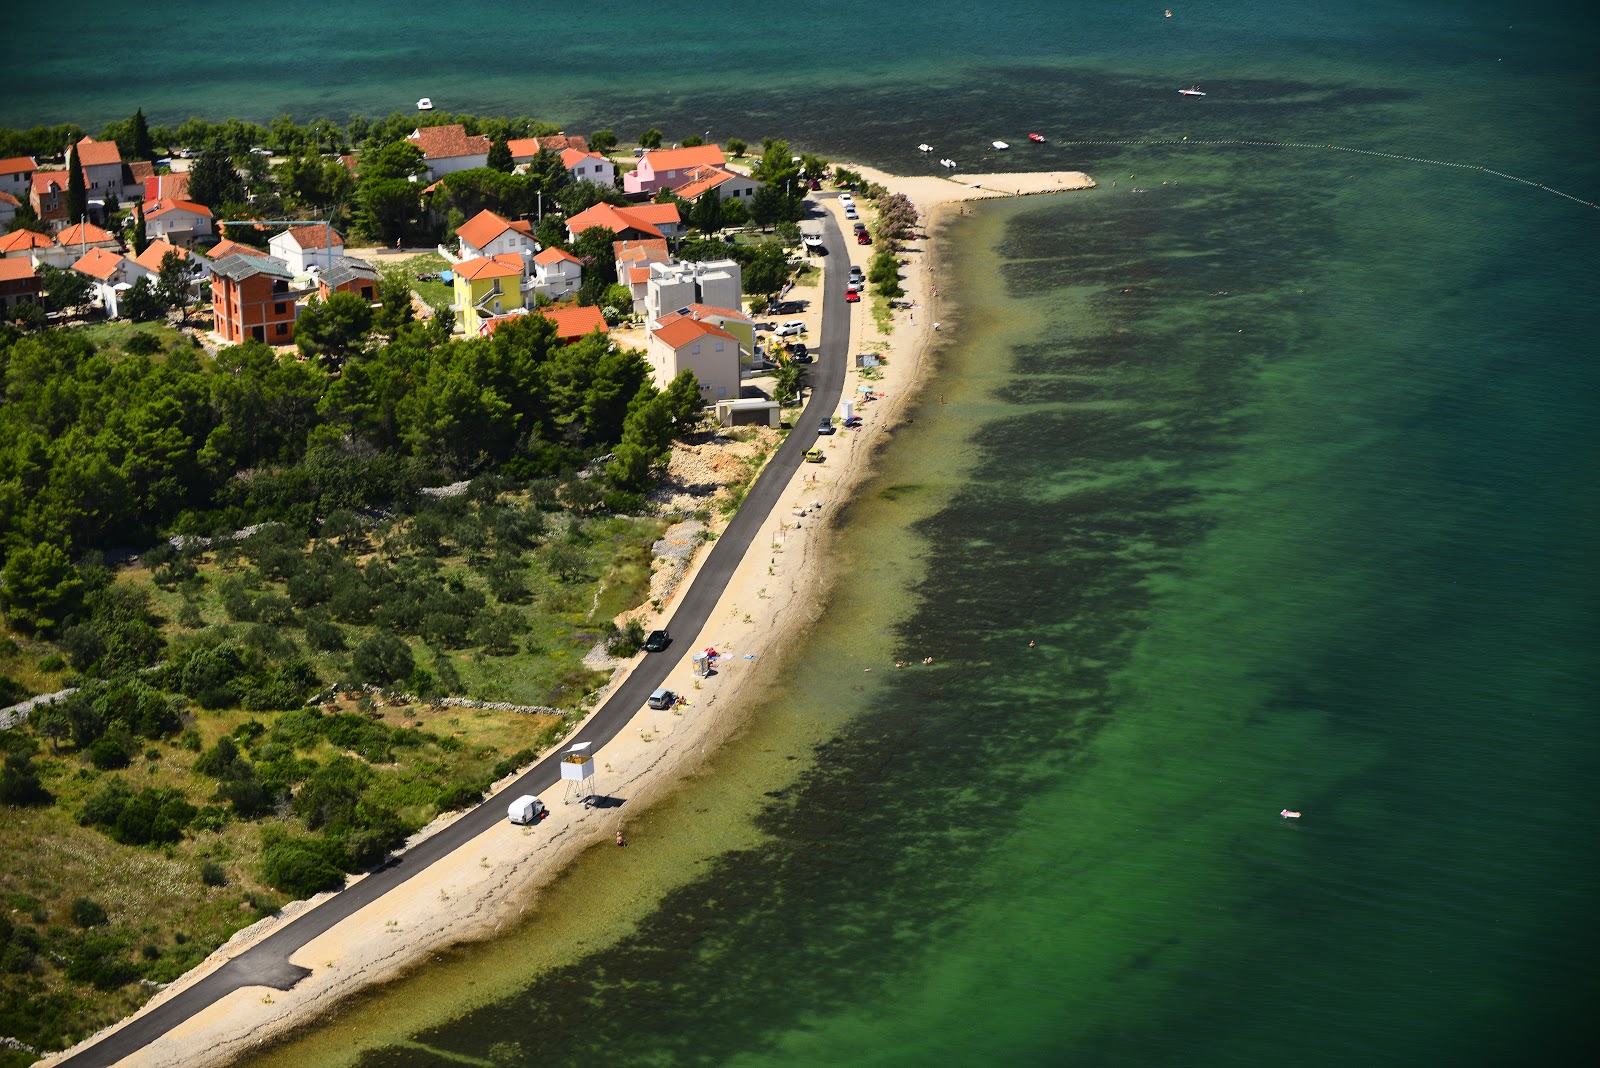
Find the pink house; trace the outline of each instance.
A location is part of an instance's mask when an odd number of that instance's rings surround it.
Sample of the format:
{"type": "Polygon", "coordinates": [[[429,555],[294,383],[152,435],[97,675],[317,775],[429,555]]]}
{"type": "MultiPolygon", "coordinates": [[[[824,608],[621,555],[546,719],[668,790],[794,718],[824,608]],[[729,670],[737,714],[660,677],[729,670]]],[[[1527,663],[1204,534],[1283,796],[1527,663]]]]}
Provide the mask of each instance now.
{"type": "Polygon", "coordinates": [[[653,193],[662,189],[673,189],[692,180],[695,170],[704,167],[722,167],[727,161],[718,145],[704,145],[694,147],[646,152],[638,161],[636,169],[624,174],[623,187],[626,193],[653,193]]]}

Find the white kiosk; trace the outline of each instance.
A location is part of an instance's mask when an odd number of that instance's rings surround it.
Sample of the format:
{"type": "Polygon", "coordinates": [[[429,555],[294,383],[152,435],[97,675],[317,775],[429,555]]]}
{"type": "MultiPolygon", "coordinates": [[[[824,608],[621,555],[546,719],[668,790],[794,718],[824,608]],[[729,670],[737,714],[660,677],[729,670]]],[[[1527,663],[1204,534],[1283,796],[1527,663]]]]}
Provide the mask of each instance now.
{"type": "Polygon", "coordinates": [[[595,797],[594,781],[595,763],[592,755],[587,752],[591,743],[585,742],[572,745],[560,763],[560,777],[566,784],[564,803],[581,802],[595,797]]]}

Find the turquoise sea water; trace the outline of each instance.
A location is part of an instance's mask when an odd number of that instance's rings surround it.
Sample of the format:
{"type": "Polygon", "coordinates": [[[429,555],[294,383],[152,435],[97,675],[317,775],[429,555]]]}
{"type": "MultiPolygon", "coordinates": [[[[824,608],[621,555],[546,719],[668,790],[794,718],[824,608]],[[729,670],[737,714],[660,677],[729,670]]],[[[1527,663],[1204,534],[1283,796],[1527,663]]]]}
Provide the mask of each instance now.
{"type": "MultiPolygon", "coordinates": [[[[1578,4],[1214,2],[1203,6],[998,2],[983,7],[933,2],[660,12],[624,3],[561,25],[546,12],[496,34],[500,49],[524,57],[518,73],[436,46],[462,17],[453,6],[345,5],[334,14],[279,7],[285,26],[332,20],[315,43],[259,44],[251,54],[300,64],[265,101],[259,69],[212,45],[195,88],[145,105],[157,117],[379,112],[424,92],[449,109],[546,113],[575,125],[785,135],[827,154],[912,171],[923,139],[980,168],[1086,168],[1103,183],[1092,193],[989,205],[947,223],[943,347],[930,389],[881,453],[881,472],[841,521],[840,584],[821,623],[773,674],[774,697],[677,798],[629,823],[633,847],[588,856],[518,931],[366,998],[264,1063],[877,1065],[1501,1065],[1578,1063],[1596,1000],[1595,711],[1597,211],[1489,173],[1311,148],[1202,144],[1235,140],[1348,146],[1501,170],[1590,199],[1600,195],[1594,143],[1596,16],[1578,4]],[[1018,143],[1029,129],[1074,142],[1179,141],[1175,145],[1018,143]],[[1005,159],[979,158],[993,136],[1019,144],[1005,159]],[[884,670],[932,654],[934,668],[884,670]],[[670,90],[652,99],[642,69],[670,90]]],[[[91,82],[48,96],[116,118],[133,103],[91,82]]],[[[0,102],[0,122],[26,123],[26,94],[0,102]]]]}

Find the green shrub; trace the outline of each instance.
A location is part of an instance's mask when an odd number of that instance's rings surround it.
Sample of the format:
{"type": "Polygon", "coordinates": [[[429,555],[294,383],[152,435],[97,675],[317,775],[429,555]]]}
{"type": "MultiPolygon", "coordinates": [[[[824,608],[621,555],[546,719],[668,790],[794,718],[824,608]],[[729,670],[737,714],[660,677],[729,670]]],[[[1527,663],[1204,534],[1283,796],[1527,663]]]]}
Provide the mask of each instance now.
{"type": "Polygon", "coordinates": [[[108,917],[103,907],[87,897],[79,897],[72,902],[70,908],[70,916],[73,923],[80,928],[88,928],[102,925],[108,922],[108,917]]]}
{"type": "Polygon", "coordinates": [[[322,841],[298,839],[289,839],[274,844],[265,851],[260,870],[261,881],[270,886],[298,898],[310,897],[322,891],[338,889],[344,884],[344,874],[340,866],[330,861],[328,844],[322,841]]]}
{"type": "Polygon", "coordinates": [[[223,865],[215,861],[207,860],[201,864],[200,874],[203,884],[210,887],[221,887],[227,884],[227,873],[223,865]]]}

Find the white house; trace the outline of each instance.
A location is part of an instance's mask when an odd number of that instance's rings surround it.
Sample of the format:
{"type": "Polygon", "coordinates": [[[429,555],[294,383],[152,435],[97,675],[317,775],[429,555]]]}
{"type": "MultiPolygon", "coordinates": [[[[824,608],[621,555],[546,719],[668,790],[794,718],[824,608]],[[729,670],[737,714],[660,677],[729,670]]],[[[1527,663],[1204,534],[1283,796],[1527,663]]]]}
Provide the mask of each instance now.
{"type": "Polygon", "coordinates": [[[695,169],[689,182],[674,189],[675,194],[687,201],[694,201],[707,192],[714,190],[723,200],[752,198],[763,183],[735,171],[720,167],[706,166],[695,169]]]}
{"type": "Polygon", "coordinates": [[[556,247],[539,252],[532,257],[532,271],[524,286],[553,300],[575,295],[582,283],[582,260],[556,247]]]}
{"type": "Polygon", "coordinates": [[[113,195],[119,200],[125,199],[124,168],[119,149],[115,141],[98,142],[86,136],[76,144],[75,149],[82,167],[89,201],[103,203],[108,195],[113,195]]]}
{"type": "Polygon", "coordinates": [[[668,313],[696,303],[735,310],[741,307],[741,269],[735,260],[726,259],[688,263],[650,263],[650,274],[646,284],[645,313],[651,320],[658,320],[668,313]]]}
{"type": "Polygon", "coordinates": [[[430,180],[436,180],[447,174],[463,170],[487,166],[490,143],[488,137],[467,135],[462,125],[424,127],[418,129],[406,140],[422,149],[430,180]]]}
{"type": "Polygon", "coordinates": [[[27,198],[31,190],[32,176],[38,169],[36,162],[32,157],[14,157],[0,160],[0,192],[14,197],[16,203],[27,198]]]}
{"type": "Polygon", "coordinates": [[[215,229],[213,214],[204,204],[180,199],[165,199],[156,201],[145,209],[146,237],[186,247],[193,244],[196,240],[213,236],[215,229]]]}
{"type": "Polygon", "coordinates": [[[649,151],[639,158],[635,170],[623,175],[624,192],[652,194],[661,189],[675,189],[691,180],[690,176],[693,171],[704,166],[722,167],[727,161],[718,145],[703,145],[692,147],[649,151]]]}
{"type": "Polygon", "coordinates": [[[542,149],[559,153],[571,148],[587,153],[588,149],[585,137],[575,135],[552,135],[543,137],[515,139],[508,140],[507,145],[516,166],[529,164],[542,149]]]}
{"type": "Polygon", "coordinates": [[[530,256],[540,248],[532,233],[532,224],[524,220],[507,220],[492,211],[485,209],[457,229],[461,259],[466,260],[489,257],[510,253],[530,256]]]}
{"type": "Polygon", "coordinates": [[[116,252],[103,248],[92,248],[73,263],[71,269],[87,276],[93,281],[94,301],[104,309],[108,317],[116,318],[120,316],[119,297],[143,272],[134,261],[116,252]]]}
{"type": "Polygon", "coordinates": [[[610,160],[599,154],[568,148],[560,152],[561,160],[573,181],[590,181],[609,189],[614,189],[616,184],[616,167],[610,160]]]}
{"type": "Polygon", "coordinates": [[[283,261],[297,276],[306,274],[308,267],[314,263],[325,267],[342,258],[344,253],[344,240],[339,232],[324,224],[312,224],[292,228],[272,237],[268,243],[272,256],[283,261]]]}

